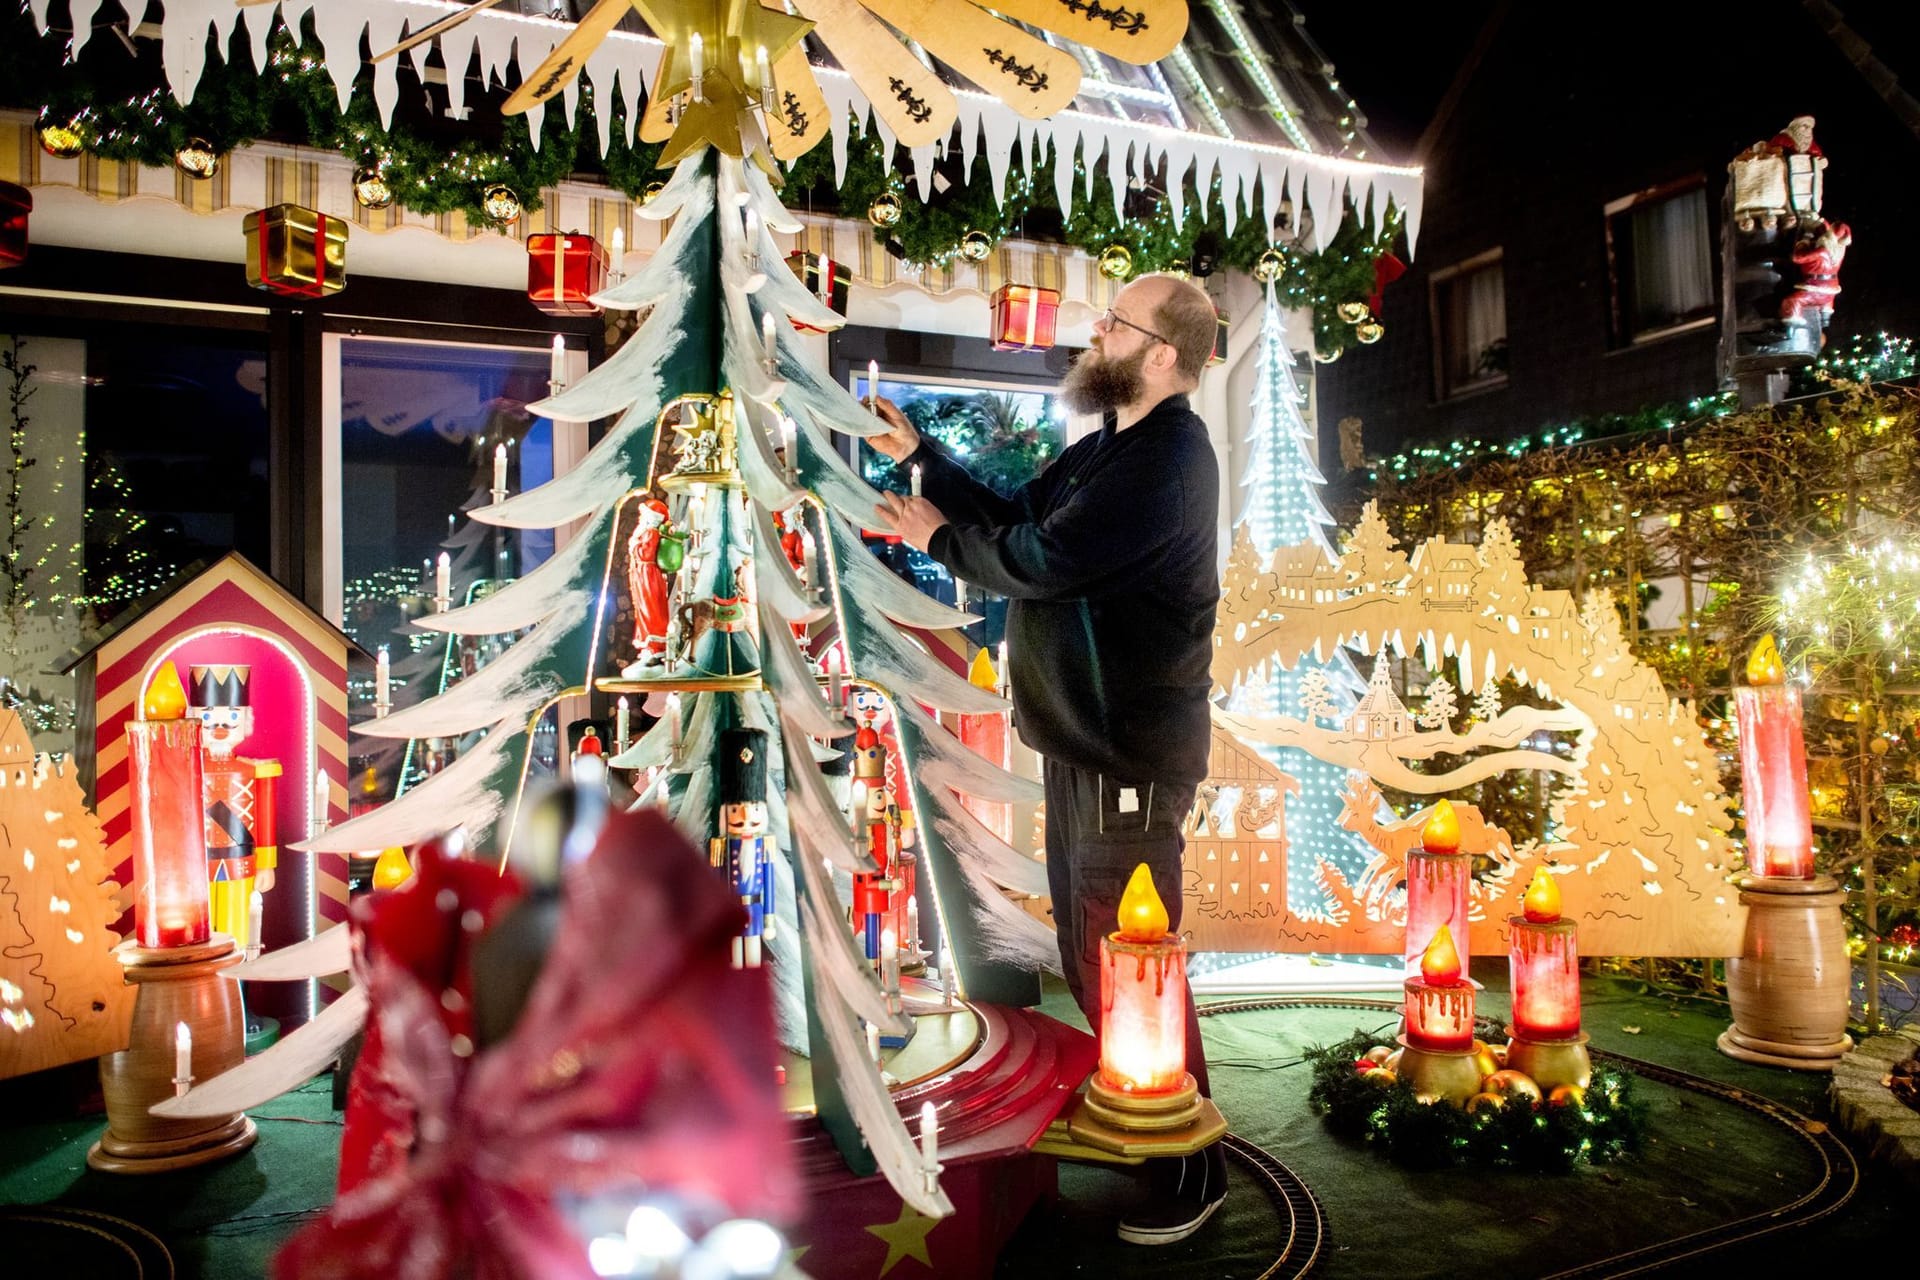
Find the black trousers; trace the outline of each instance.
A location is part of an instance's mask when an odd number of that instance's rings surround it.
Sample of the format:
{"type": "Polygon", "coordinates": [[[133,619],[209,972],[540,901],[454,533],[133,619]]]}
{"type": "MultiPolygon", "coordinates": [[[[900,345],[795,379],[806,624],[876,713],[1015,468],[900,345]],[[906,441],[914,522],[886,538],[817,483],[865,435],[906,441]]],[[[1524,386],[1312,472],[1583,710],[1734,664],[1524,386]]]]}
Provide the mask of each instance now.
{"type": "MultiPolygon", "coordinates": [[[[1178,933],[1182,912],[1184,840],[1180,830],[1195,798],[1194,785],[1129,783],[1044,760],[1045,857],[1065,980],[1097,1036],[1100,1032],[1099,946],[1101,937],[1117,929],[1119,900],[1137,864],[1146,863],[1169,914],[1171,930],[1178,933]]],[[[1186,1063],[1202,1094],[1210,1096],[1209,1079],[1191,992],[1186,995],[1186,1063]]]]}

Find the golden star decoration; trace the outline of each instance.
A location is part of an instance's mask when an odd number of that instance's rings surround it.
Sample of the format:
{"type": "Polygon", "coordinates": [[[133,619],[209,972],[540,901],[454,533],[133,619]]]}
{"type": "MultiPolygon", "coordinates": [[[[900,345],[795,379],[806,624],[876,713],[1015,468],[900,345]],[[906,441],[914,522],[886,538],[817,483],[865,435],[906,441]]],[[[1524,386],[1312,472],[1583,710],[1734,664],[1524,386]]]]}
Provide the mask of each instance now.
{"type": "Polygon", "coordinates": [[[866,1231],[878,1237],[887,1244],[888,1251],[877,1275],[884,1277],[901,1259],[912,1258],[931,1270],[933,1266],[927,1247],[927,1236],[942,1220],[921,1214],[903,1202],[900,1215],[893,1223],[865,1227],[866,1231]]]}
{"type": "Polygon", "coordinates": [[[692,89],[691,40],[697,34],[702,42],[702,103],[687,102],[659,161],[665,168],[706,144],[737,158],[764,146],[764,135],[752,110],[760,87],[758,51],[765,48],[769,65],[797,46],[814,24],[760,4],[759,0],[631,0],[634,6],[665,46],[655,80],[654,95],[668,99],[692,89]]]}

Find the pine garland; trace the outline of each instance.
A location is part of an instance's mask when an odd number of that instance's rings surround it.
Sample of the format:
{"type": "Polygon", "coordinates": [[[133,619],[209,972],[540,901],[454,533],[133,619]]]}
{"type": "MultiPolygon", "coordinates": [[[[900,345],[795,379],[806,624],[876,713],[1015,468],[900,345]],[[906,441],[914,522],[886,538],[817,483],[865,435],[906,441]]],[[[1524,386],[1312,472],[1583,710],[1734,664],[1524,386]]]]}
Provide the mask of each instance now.
{"type": "MultiPolygon", "coordinates": [[[[400,206],[429,215],[461,210],[475,225],[498,225],[484,208],[486,190],[497,184],[512,188],[527,211],[541,208],[541,193],[578,169],[598,168],[613,188],[637,200],[666,176],[657,167],[659,145],[624,142],[624,110],[616,104],[612,146],[600,155],[592,89],[583,85],[580,122],[572,128],[558,109],[546,112],[537,149],[524,117],[500,118],[491,109],[503,90],[476,101],[470,123],[447,122],[405,66],[392,128],[382,127],[373,101],[371,68],[363,68],[343,113],[309,16],[298,37],[278,24],[268,40],[269,75],[255,70],[245,33],[236,27],[225,51],[209,36],[206,65],[191,105],[182,107],[165,88],[157,41],[140,41],[133,59],[116,40],[92,40],[75,63],[65,62],[66,31],[37,32],[24,5],[11,20],[0,20],[0,75],[13,101],[38,107],[42,123],[70,124],[88,149],[105,158],[164,168],[190,139],[202,139],[220,153],[269,136],[342,153],[360,167],[379,167],[400,206]]],[[[1174,229],[1168,200],[1130,192],[1125,219],[1115,218],[1108,177],[1096,172],[1092,194],[1063,219],[1054,196],[1051,159],[1029,175],[1017,156],[1003,198],[995,194],[985,163],[976,162],[969,182],[952,181],[927,205],[903,197],[900,223],[875,235],[905,262],[943,267],[956,256],[969,233],[982,232],[993,245],[1015,234],[1057,238],[1096,256],[1113,244],[1130,251],[1135,275],[1192,264],[1197,244],[1212,248],[1220,267],[1248,270],[1273,245],[1260,217],[1244,216],[1227,236],[1217,181],[1201,218],[1198,191],[1187,179],[1185,226],[1174,229]]],[[[1373,291],[1373,261],[1399,238],[1399,211],[1391,209],[1379,229],[1348,205],[1338,231],[1322,254],[1290,248],[1278,287],[1285,306],[1313,309],[1318,354],[1331,359],[1353,342],[1353,328],[1336,315],[1340,303],[1366,299],[1373,291]]],[[[905,196],[905,181],[884,165],[877,135],[868,133],[850,149],[846,177],[836,188],[830,148],[817,147],[791,167],[783,197],[795,209],[840,208],[860,216],[883,191],[905,196]]],[[[1076,160],[1076,190],[1084,191],[1084,170],[1076,160]]]]}
{"type": "Polygon", "coordinates": [[[1644,1136],[1646,1104],[1635,1097],[1631,1074],[1606,1065],[1596,1067],[1584,1103],[1532,1109],[1519,1100],[1499,1109],[1484,1108],[1472,1115],[1446,1103],[1422,1104],[1404,1079],[1384,1086],[1361,1077],[1354,1062],[1380,1041],[1374,1033],[1358,1031],[1343,1041],[1305,1051],[1314,1076],[1309,1103],[1325,1115],[1329,1129],[1379,1145],[1395,1162],[1428,1169],[1468,1163],[1511,1167],[1540,1172],[1566,1172],[1583,1163],[1604,1164],[1638,1148],[1644,1136]]]}

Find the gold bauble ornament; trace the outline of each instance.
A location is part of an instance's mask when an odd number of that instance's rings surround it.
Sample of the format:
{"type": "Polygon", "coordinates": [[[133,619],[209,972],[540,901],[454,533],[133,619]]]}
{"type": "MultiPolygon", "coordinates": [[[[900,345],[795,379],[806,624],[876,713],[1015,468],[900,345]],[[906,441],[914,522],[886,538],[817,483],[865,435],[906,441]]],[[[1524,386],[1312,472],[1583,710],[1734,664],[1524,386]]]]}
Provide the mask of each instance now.
{"type": "Polygon", "coordinates": [[[1404,1051],[1403,1049],[1394,1049],[1386,1058],[1382,1064],[1385,1069],[1397,1072],[1401,1062],[1404,1051]]]}
{"type": "Polygon", "coordinates": [[[174,157],[174,163],[181,171],[198,180],[210,179],[217,174],[221,159],[210,143],[197,137],[190,139],[177,150],[174,157]]]}
{"type": "Polygon", "coordinates": [[[1471,1052],[1475,1065],[1483,1079],[1501,1069],[1501,1065],[1495,1057],[1491,1048],[1483,1041],[1477,1039],[1472,1042],[1471,1052]]]}
{"type": "Polygon", "coordinates": [[[1489,1114],[1504,1108],[1508,1100],[1504,1095],[1488,1092],[1479,1092],[1468,1098],[1465,1104],[1465,1112],[1471,1116],[1484,1110],[1489,1114]]]}
{"type": "Polygon", "coordinates": [[[1270,284],[1277,280],[1284,272],[1286,265],[1285,256],[1277,249],[1269,249],[1260,255],[1253,267],[1254,278],[1261,284],[1270,284]]]}
{"type": "Polygon", "coordinates": [[[384,175],[384,171],[377,167],[363,167],[355,171],[353,178],[354,198],[359,205],[370,210],[380,210],[390,207],[395,201],[395,195],[384,175]]]}
{"type": "Polygon", "coordinates": [[[654,182],[648,184],[643,190],[640,201],[644,205],[651,204],[665,188],[665,182],[654,182]]]}
{"type": "Polygon", "coordinates": [[[44,151],[55,158],[74,158],[84,150],[84,143],[79,133],[71,125],[49,124],[41,127],[38,132],[39,141],[44,151]]]}
{"type": "Polygon", "coordinates": [[[993,241],[986,233],[978,230],[969,230],[961,240],[958,251],[963,259],[970,262],[982,262],[992,253],[993,241]]]}
{"type": "Polygon", "coordinates": [[[1182,279],[1190,279],[1191,263],[1184,259],[1177,259],[1168,263],[1162,274],[1182,279]]]}
{"type": "Polygon", "coordinates": [[[1385,326],[1376,321],[1368,320],[1358,324],[1355,328],[1355,336],[1360,343],[1369,345],[1378,342],[1385,334],[1385,326]]]}
{"type": "Polygon", "coordinates": [[[1367,1060],[1376,1064],[1384,1064],[1389,1058],[1393,1056],[1395,1051],[1385,1046],[1375,1046],[1367,1051],[1363,1056],[1367,1060]]]}
{"type": "Polygon", "coordinates": [[[1387,1088],[1398,1082],[1397,1072],[1382,1067],[1378,1067],[1364,1073],[1361,1078],[1368,1083],[1381,1088],[1387,1088]]]}
{"type": "Polygon", "coordinates": [[[1487,1076],[1482,1083],[1483,1091],[1498,1094],[1526,1099],[1530,1105],[1538,1106],[1544,1098],[1539,1085],[1532,1078],[1517,1070],[1504,1068],[1487,1076]]]}
{"type": "Polygon", "coordinates": [[[1343,353],[1339,350],[1324,353],[1315,349],[1313,353],[1313,358],[1316,363],[1329,365],[1337,361],[1343,353]]]}
{"type": "Polygon", "coordinates": [[[1098,260],[1098,270],[1103,277],[1116,281],[1129,279],[1134,269],[1132,252],[1124,245],[1115,243],[1104,248],[1098,260]]]}
{"type": "Polygon", "coordinates": [[[868,214],[870,222],[877,228],[889,229],[899,224],[902,218],[904,210],[899,196],[895,192],[887,191],[877,196],[869,206],[868,214]]]}
{"type": "Polygon", "coordinates": [[[1370,313],[1368,305],[1364,302],[1356,300],[1349,300],[1339,304],[1336,310],[1340,320],[1350,324],[1357,324],[1369,318],[1370,313]]]}
{"type": "Polygon", "coordinates": [[[1548,1105],[1556,1109],[1567,1106],[1581,1107],[1585,1105],[1586,1090],[1579,1085],[1570,1083],[1555,1086],[1547,1096],[1548,1105]]]}
{"type": "Polygon", "coordinates": [[[483,194],[482,206],[487,218],[498,225],[510,225],[519,219],[523,209],[521,199],[513,189],[503,184],[495,184],[488,187],[483,194]]]}

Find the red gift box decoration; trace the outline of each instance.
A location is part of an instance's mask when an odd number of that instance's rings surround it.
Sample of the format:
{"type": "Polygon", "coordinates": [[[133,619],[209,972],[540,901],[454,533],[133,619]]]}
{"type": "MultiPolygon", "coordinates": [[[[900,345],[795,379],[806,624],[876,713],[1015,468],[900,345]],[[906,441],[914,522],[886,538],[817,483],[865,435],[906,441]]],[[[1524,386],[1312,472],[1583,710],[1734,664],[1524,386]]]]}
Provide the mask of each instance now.
{"type": "Polygon", "coordinates": [[[242,223],[247,240],[246,271],[248,285],[286,297],[315,298],[336,293],[345,287],[345,250],[349,226],[344,220],[290,203],[248,213],[242,223]]]}
{"type": "Polygon", "coordinates": [[[0,180],[0,268],[18,265],[24,261],[29,247],[28,218],[33,205],[31,193],[24,187],[0,180]]]}
{"type": "MultiPolygon", "coordinates": [[[[788,265],[811,292],[837,314],[845,316],[848,311],[851,273],[848,265],[819,254],[801,251],[791,254],[785,259],[788,265]]],[[[808,332],[825,332],[815,327],[794,321],[795,328],[808,332]]]]}
{"type": "Polygon", "coordinates": [[[549,316],[598,315],[602,309],[590,301],[604,286],[609,262],[607,250],[592,237],[576,234],[542,233],[527,237],[528,263],[528,297],[537,309],[549,316]]]}
{"type": "Polygon", "coordinates": [[[1058,290],[1023,284],[1009,283],[1002,286],[992,297],[992,344],[996,351],[1042,351],[1054,347],[1060,295],[1058,290]]]}

